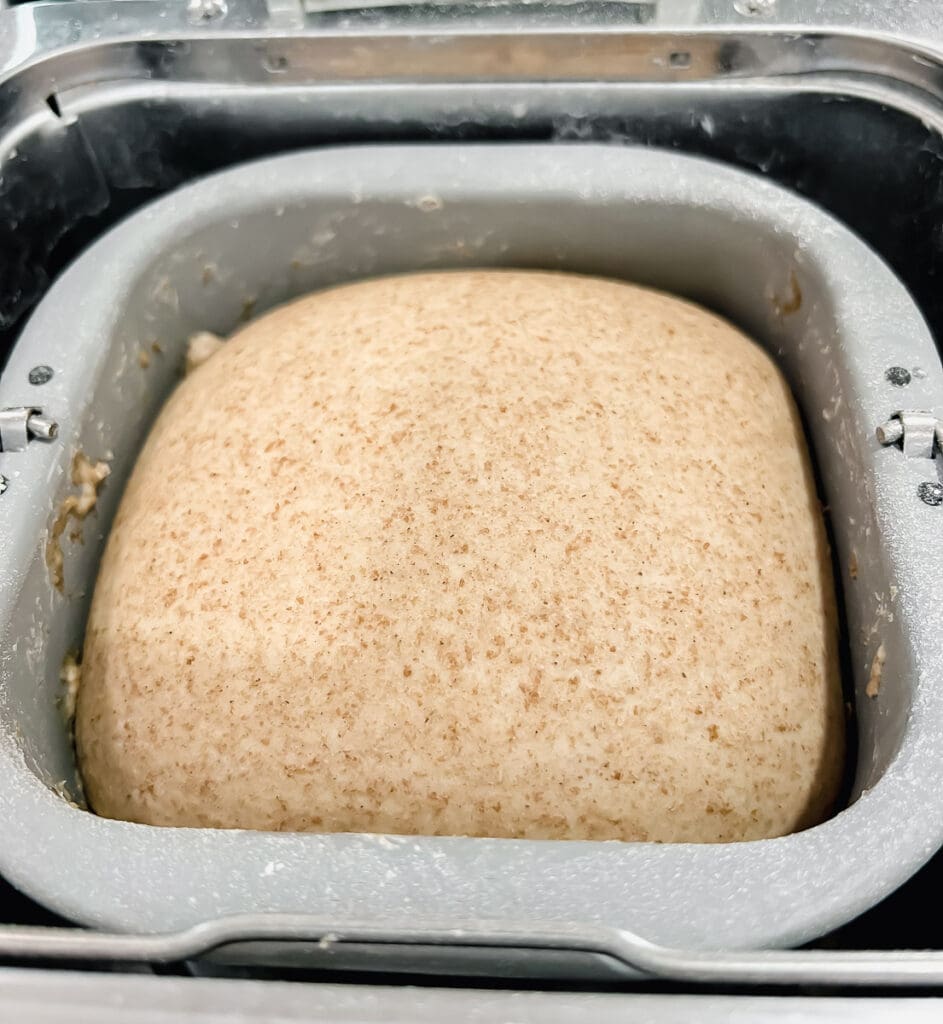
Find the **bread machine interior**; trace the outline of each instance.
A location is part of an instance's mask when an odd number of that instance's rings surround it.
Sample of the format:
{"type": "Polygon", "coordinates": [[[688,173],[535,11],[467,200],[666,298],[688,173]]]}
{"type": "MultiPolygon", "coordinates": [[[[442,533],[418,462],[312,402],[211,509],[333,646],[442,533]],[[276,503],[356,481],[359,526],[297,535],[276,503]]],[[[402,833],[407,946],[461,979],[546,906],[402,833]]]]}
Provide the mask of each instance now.
{"type": "MultiPolygon", "coordinates": [[[[780,841],[796,852],[857,847],[869,815],[889,831],[911,767],[927,757],[926,632],[897,598],[925,583],[910,561],[926,527],[926,470],[912,459],[921,429],[908,410],[939,407],[939,362],[920,314],[886,266],[825,213],[758,180],[651,149],[456,146],[312,151],[189,186],[116,228],[66,274],[30,322],[3,378],[3,406],[30,409],[38,393],[59,434],[46,446],[38,413],[20,425],[30,454],[7,478],[33,492],[29,528],[16,524],[19,600],[2,624],[27,659],[4,665],[4,704],[26,772],[10,789],[21,810],[45,801],[32,783],[82,803],[58,698],[79,694],[79,745],[90,794],[100,836],[169,850],[188,839],[156,825],[463,838],[490,857],[487,837],[551,840],[623,839],[626,858],[662,842],[688,860],[691,889],[723,869],[686,843],[739,847],[737,871],[758,920],[760,884],[780,841]],[[51,302],[70,296],[85,361],[56,342],[51,302]],[[232,339],[180,385],[188,340],[201,332],[232,339]],[[86,629],[93,585],[113,522],[111,568],[86,629]],[[114,291],[92,281],[94,260],[125,266],[114,291]],[[322,504],[285,507],[294,472],[322,504]],[[858,742],[840,697],[840,652],[847,701],[858,709],[858,742]],[[838,794],[845,727],[849,733],[847,792],[838,794]],[[725,500],[723,528],[710,521],[717,493],[725,500]],[[848,612],[839,653],[836,599],[848,612]],[[364,494],[390,507],[367,516],[364,494]],[[712,638],[690,673],[693,644],[712,638]],[[29,374],[48,365],[52,376],[36,385],[29,374]]],[[[793,941],[828,924],[811,906],[805,923],[764,935],[757,919],[736,941],[793,941]]],[[[678,939],[651,898],[622,918],[658,940],[678,939]]],[[[897,831],[904,853],[884,888],[929,850],[927,839],[897,831]]],[[[705,900],[683,938],[702,943],[720,917],[705,900]]],[[[829,908],[832,923],[868,900],[858,888],[829,908]]],[[[290,910],[291,897],[274,886],[251,905],[290,910]]],[[[675,870],[667,862],[645,872],[655,889],[675,870]]],[[[123,922],[156,917],[138,905],[123,922]]],[[[100,919],[119,921],[117,902],[100,919]]]]}

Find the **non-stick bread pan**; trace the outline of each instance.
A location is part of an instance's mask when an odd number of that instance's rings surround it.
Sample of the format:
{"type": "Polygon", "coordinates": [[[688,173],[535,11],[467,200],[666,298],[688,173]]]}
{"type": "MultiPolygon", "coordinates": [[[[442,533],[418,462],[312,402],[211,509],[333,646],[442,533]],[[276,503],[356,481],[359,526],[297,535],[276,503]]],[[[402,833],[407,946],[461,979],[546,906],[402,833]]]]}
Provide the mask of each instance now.
{"type": "MultiPolygon", "coordinates": [[[[657,151],[594,145],[442,145],[310,150],[241,166],[180,189],[130,217],[86,251],[50,290],[23,332],[0,382],[2,425],[0,520],[0,871],[19,887],[52,908],[87,925],[127,931],[167,931],[237,913],[307,913],[339,921],[354,917],[407,930],[415,919],[505,921],[526,932],[556,921],[611,925],[663,944],[694,949],[798,945],[846,921],[887,895],[928,859],[943,839],[943,609],[943,513],[935,416],[943,412],[943,371],[928,329],[904,288],[876,255],[828,214],[764,180],[710,162],[657,151]],[[467,265],[558,268],[630,279],[688,296],[727,315],[764,343],[785,370],[803,411],[827,505],[847,618],[847,655],[857,721],[857,762],[848,805],[825,823],[785,838],[735,844],[673,845],[357,835],[274,834],[152,827],[100,818],[80,808],[60,675],[65,657],[78,648],[103,541],[139,444],[180,373],[187,339],[196,330],[230,333],[247,313],[336,282],[397,271],[467,265]],[[70,467],[78,450],[112,468],[80,543],[64,536],[64,594],[53,587],[43,553],[56,512],[72,489],[70,467]],[[155,340],[163,351],[145,370],[139,353],[155,340]]],[[[698,459],[697,438],[677,459],[698,459]]]]}

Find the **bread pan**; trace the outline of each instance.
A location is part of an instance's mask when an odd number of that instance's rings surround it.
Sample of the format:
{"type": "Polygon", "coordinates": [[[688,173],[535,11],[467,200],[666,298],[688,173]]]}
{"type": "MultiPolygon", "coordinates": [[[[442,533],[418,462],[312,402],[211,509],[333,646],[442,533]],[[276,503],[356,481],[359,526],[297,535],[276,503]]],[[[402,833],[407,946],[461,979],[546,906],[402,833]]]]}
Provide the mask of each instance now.
{"type": "MultiPolygon", "coordinates": [[[[246,164],[180,189],[132,216],[87,250],[50,290],[25,328],[0,382],[0,408],[9,409],[0,469],[6,488],[0,500],[0,759],[0,871],[37,900],[87,925],[123,931],[165,932],[239,913],[310,914],[339,923],[355,918],[402,935],[418,920],[510,922],[517,936],[567,922],[628,930],[652,942],[699,951],[797,945],[840,924],[884,897],[924,863],[943,840],[943,805],[936,782],[943,772],[943,602],[943,523],[933,415],[943,411],[943,372],[929,332],[904,288],[875,254],[826,213],[761,179],[706,161],[653,150],[590,145],[440,145],[311,150],[246,164]],[[824,824],[781,839],[711,846],[263,833],[160,828],[102,819],[78,807],[70,739],[61,710],[63,660],[81,645],[84,618],[104,537],[136,451],[161,403],[179,377],[187,337],[199,329],[228,333],[245,317],[297,294],[336,282],[389,272],[474,265],[561,268],[647,282],[717,308],[764,342],[788,375],[804,412],[830,515],[848,622],[848,653],[857,710],[858,756],[849,805],[824,824]],[[55,591],[43,556],[56,512],[73,489],[69,469],[77,452],[108,461],[111,472],[79,541],[64,537],[64,594],[55,591]]],[[[565,954],[552,963],[557,976],[586,969],[565,954]]],[[[488,970],[509,964],[508,949],[493,952],[488,970]]],[[[696,437],[678,459],[698,459],[696,437]]],[[[393,965],[397,948],[384,945],[381,960],[393,965]]],[[[426,948],[424,964],[447,953],[426,948]]]]}

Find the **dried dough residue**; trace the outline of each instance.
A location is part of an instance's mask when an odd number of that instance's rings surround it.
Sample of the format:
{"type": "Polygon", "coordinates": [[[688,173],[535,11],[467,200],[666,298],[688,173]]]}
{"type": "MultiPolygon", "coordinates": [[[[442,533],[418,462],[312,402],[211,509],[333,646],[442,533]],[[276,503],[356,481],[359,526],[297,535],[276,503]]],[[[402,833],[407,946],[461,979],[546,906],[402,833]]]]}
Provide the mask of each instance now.
{"type": "MultiPolygon", "coordinates": [[[[78,656],[73,652],[68,652],[64,658],[60,671],[60,680],[63,686],[63,692],[59,702],[59,707],[65,721],[70,744],[74,744],[74,736],[76,703],[81,681],[81,665],[78,656]]],[[[58,796],[77,809],[87,810],[88,808],[80,773],[77,772],[71,788],[67,780],[61,780],[50,787],[58,796]]]]}
{"type": "Polygon", "coordinates": [[[781,319],[794,314],[801,309],[803,298],[802,291],[795,270],[791,270],[789,281],[789,294],[783,298],[774,297],[773,302],[774,312],[781,319]]]}
{"type": "Polygon", "coordinates": [[[188,375],[214,355],[225,343],[224,339],[210,332],[203,331],[195,334],[189,339],[186,357],[185,375],[188,375]]]}
{"type": "Polygon", "coordinates": [[[71,518],[82,522],[95,507],[98,496],[98,488],[111,471],[105,462],[92,463],[82,452],[77,452],[73,460],[71,476],[72,482],[79,490],[79,494],[66,497],[61,506],[51,529],[45,552],[45,559],[54,587],[61,592],[63,588],[63,566],[64,560],[61,543],[61,538],[71,518]]]}
{"type": "Polygon", "coordinates": [[[84,793],[80,778],[77,777],[75,785],[77,787],[75,792],[70,791],[69,785],[67,780],[61,780],[50,786],[51,790],[61,799],[75,809],[88,812],[89,808],[84,793]]]}
{"type": "Polygon", "coordinates": [[[877,697],[880,691],[882,679],[882,673],[886,658],[885,644],[881,643],[874,656],[872,663],[868,682],[865,691],[867,697],[872,699],[877,697]]]}
{"type": "Polygon", "coordinates": [[[76,702],[81,680],[81,666],[75,654],[71,652],[66,655],[60,670],[60,680],[63,685],[63,693],[61,701],[61,709],[71,735],[74,722],[76,702]]]}

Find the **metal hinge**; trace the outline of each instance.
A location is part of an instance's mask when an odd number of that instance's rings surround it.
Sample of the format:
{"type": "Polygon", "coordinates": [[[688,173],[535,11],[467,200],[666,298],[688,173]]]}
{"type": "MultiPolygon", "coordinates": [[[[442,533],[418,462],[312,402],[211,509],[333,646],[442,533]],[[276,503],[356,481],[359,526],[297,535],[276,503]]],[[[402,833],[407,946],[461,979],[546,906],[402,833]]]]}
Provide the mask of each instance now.
{"type": "Polygon", "coordinates": [[[932,413],[923,411],[900,411],[876,429],[877,440],[884,446],[897,445],[901,447],[905,457],[932,459],[938,450],[943,449],[943,425],[937,416],[932,413]]]}
{"type": "Polygon", "coordinates": [[[31,440],[53,440],[58,434],[58,424],[44,415],[41,409],[33,407],[19,407],[0,410],[0,452],[17,452],[24,451],[31,440]]]}

